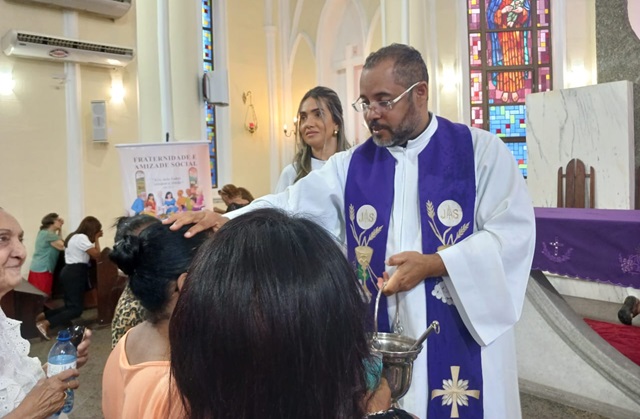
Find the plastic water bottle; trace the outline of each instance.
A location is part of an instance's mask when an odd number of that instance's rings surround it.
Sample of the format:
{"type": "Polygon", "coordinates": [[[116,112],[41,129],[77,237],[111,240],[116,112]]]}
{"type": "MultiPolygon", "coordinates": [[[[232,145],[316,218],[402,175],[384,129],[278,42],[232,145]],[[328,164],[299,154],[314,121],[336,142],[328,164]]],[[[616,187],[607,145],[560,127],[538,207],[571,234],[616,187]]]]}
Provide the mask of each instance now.
{"type": "MultiPolygon", "coordinates": [[[[47,373],[48,377],[54,376],[66,370],[76,368],[77,356],[77,350],[70,340],[71,336],[68,330],[61,330],[58,334],[57,341],[50,350],[48,357],[48,364],[47,373]]],[[[66,392],[67,396],[61,412],[68,413],[72,410],[74,402],[74,393],[72,389],[67,389],[66,392]]]]}

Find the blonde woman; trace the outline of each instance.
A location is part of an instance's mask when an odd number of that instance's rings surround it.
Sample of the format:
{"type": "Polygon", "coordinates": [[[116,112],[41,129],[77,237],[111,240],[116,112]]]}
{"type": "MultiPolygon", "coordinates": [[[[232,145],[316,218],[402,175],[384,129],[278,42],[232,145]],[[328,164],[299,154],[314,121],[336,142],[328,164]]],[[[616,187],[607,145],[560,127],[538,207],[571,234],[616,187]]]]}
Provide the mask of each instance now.
{"type": "Polygon", "coordinates": [[[303,97],[298,108],[297,145],[298,150],[293,162],[283,169],[274,193],[282,192],[288,187],[314,170],[321,168],[328,159],[337,152],[344,151],[350,147],[344,133],[344,122],[342,105],[336,92],[326,87],[317,86],[307,92],[303,97]]]}

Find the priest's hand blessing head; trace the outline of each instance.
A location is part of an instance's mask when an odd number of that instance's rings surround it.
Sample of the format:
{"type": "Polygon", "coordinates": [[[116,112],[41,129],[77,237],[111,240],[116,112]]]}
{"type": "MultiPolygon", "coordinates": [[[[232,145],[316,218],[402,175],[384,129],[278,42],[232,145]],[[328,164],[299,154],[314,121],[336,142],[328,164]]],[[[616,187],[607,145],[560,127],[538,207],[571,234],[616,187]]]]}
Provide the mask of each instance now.
{"type": "Polygon", "coordinates": [[[202,210],[200,211],[189,211],[171,214],[169,218],[162,220],[163,224],[171,224],[170,229],[174,231],[178,230],[183,226],[189,224],[195,224],[184,234],[187,238],[192,237],[196,234],[206,230],[211,230],[216,231],[226,223],[229,219],[209,210],[202,210]]]}

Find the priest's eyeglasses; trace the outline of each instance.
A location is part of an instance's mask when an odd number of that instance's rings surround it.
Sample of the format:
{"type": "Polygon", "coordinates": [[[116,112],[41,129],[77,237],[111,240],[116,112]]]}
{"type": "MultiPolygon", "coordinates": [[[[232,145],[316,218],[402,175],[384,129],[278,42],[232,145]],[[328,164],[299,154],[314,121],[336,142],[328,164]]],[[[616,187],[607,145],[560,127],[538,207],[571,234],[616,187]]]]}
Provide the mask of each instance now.
{"type": "Polygon", "coordinates": [[[364,99],[362,98],[357,99],[352,105],[355,111],[365,113],[369,112],[370,110],[374,110],[379,113],[386,111],[390,111],[397,102],[398,102],[409,92],[416,86],[422,82],[420,81],[415,83],[402,93],[393,100],[377,101],[373,101],[368,103],[364,102],[364,99]]]}

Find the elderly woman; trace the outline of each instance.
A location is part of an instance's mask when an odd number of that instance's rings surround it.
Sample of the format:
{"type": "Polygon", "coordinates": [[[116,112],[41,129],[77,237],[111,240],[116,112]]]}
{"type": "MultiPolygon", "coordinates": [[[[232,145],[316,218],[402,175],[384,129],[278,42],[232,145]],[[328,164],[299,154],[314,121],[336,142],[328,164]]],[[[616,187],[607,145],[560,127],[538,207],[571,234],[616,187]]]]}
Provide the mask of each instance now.
{"type": "MultiPolygon", "coordinates": [[[[37,358],[27,356],[31,345],[20,336],[20,322],[8,318],[0,308],[0,417],[8,418],[46,418],[63,408],[66,389],[75,389],[79,385],[77,379],[67,380],[78,376],[78,370],[68,370],[49,378],[45,376],[46,365],[42,367],[37,358]]],[[[23,231],[16,219],[0,207],[0,299],[19,284],[22,279],[21,268],[27,256],[23,242],[23,231]]],[[[87,330],[83,341],[78,348],[78,367],[85,364],[88,358],[91,331],[87,330]]]]}

